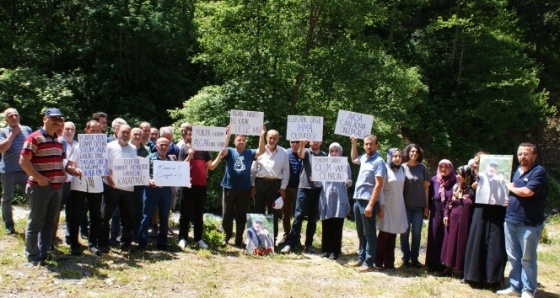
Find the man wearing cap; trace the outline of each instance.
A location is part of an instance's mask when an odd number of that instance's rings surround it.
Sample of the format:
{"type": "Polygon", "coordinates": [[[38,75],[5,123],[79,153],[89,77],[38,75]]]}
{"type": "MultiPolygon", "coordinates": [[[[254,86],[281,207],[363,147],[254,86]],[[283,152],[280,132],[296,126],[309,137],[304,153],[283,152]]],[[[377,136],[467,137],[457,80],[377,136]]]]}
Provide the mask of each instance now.
{"type": "MultiPolygon", "coordinates": [[[[235,148],[229,147],[218,155],[217,160],[226,159],[226,164],[224,176],[221,185],[223,187],[222,206],[222,214],[223,218],[222,225],[226,235],[225,240],[227,244],[233,233],[233,222],[234,216],[236,223],[235,246],[240,247],[242,246],[243,231],[246,223],[246,215],[249,211],[251,186],[251,167],[253,160],[263,154],[265,146],[264,136],[266,132],[266,128],[264,126],[259,139],[259,145],[258,150],[250,149],[246,149],[246,143],[247,137],[244,135],[236,135],[234,141],[235,148]]],[[[229,127],[228,126],[226,144],[228,144],[230,139],[229,127]]]]}
{"type": "Polygon", "coordinates": [[[319,200],[321,189],[315,182],[311,181],[311,159],[315,156],[327,156],[327,154],[321,150],[322,141],[310,141],[304,139],[300,141],[300,146],[298,150],[298,156],[302,161],[303,165],[299,181],[299,187],[297,195],[294,217],[290,233],[288,237],[288,243],[281,251],[281,253],[289,253],[294,248],[301,246],[300,237],[302,224],[305,214],[309,217],[306,231],[305,250],[310,253],[316,253],[312,244],[314,233],[315,233],[318,216],[319,200]],[[311,147],[306,150],[305,146],[309,143],[311,147]]]}
{"type": "Polygon", "coordinates": [[[62,185],[66,179],[63,162],[66,155],[62,144],[58,141],[56,132],[63,124],[64,120],[59,109],[55,108],[50,108],[45,111],[43,119],[43,127],[29,135],[24,142],[20,157],[20,165],[29,176],[26,189],[30,207],[25,240],[25,254],[30,263],[44,265],[48,255],[48,251],[52,245],[53,229],[56,224],[56,214],[60,209],[62,194],[62,185]]]}
{"type": "Polygon", "coordinates": [[[2,197],[1,201],[2,207],[2,217],[8,234],[16,234],[12,212],[12,202],[16,185],[18,184],[23,194],[25,191],[25,187],[28,177],[19,164],[20,154],[25,140],[32,132],[31,128],[26,126],[20,125],[20,116],[17,110],[12,108],[8,108],[4,112],[5,119],[8,125],[4,128],[0,129],[0,152],[1,156],[0,163],[0,173],[2,185],[2,197]]]}
{"type": "Polygon", "coordinates": [[[518,148],[517,154],[519,165],[513,176],[512,183],[508,183],[507,187],[510,192],[506,213],[504,227],[505,242],[506,250],[511,267],[509,278],[510,287],[497,292],[498,295],[533,297],[538,287],[537,276],[537,249],[542,232],[545,215],[545,207],[548,191],[547,174],[544,168],[536,161],[538,154],[536,146],[530,143],[521,143],[518,148]]]}
{"type": "Polygon", "coordinates": [[[257,158],[253,163],[251,171],[252,186],[251,191],[254,196],[255,213],[259,213],[263,214],[267,209],[269,214],[273,213],[274,239],[275,241],[278,234],[278,221],[281,216],[281,210],[273,209],[273,204],[279,196],[285,199],[285,190],[289,181],[290,171],[289,158],[286,150],[277,144],[280,138],[278,130],[269,130],[266,136],[266,144],[264,153],[257,158]]]}

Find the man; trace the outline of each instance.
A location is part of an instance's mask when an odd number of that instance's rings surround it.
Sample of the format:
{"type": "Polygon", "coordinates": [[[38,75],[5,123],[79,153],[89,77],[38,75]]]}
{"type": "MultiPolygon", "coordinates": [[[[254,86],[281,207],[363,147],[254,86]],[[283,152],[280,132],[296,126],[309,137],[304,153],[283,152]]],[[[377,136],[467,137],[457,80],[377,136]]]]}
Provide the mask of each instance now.
{"type": "Polygon", "coordinates": [[[537,147],[530,143],[523,143],[518,146],[517,157],[520,165],[513,177],[512,182],[506,185],[510,193],[506,211],[504,229],[506,250],[511,267],[509,276],[510,282],[510,287],[496,293],[500,295],[512,295],[524,297],[533,297],[538,287],[537,278],[537,249],[541,235],[545,216],[544,212],[546,199],[548,193],[547,174],[544,168],[536,161],[538,156],[537,147]]]}
{"type": "Polygon", "coordinates": [[[198,248],[207,249],[208,245],[202,240],[203,232],[203,220],[204,208],[207,197],[207,186],[208,170],[213,170],[218,166],[220,159],[213,161],[209,152],[205,151],[194,151],[191,146],[192,140],[192,126],[184,123],[181,126],[183,141],[179,155],[179,160],[190,162],[190,174],[192,187],[188,188],[182,188],[180,214],[179,246],[183,249],[185,248],[189,229],[189,224],[192,220],[194,224],[194,240],[198,248]]]}
{"type": "MultiPolygon", "coordinates": [[[[64,160],[64,166],[66,167],[69,159],[73,156],[75,148],[78,144],[78,142],[74,140],[75,132],[75,126],[73,122],[69,121],[64,123],[62,133],[59,137],[59,141],[63,146],[66,154],[66,158],[64,160]]],[[[67,174],[66,182],[63,185],[62,190],[62,194],[61,211],[70,198],[71,192],[71,182],[74,176],[67,174]]],[[[66,243],[70,244],[70,238],[68,230],[68,221],[66,221],[67,228],[66,235],[66,243]]],[[[58,224],[53,228],[53,239],[56,239],[58,224]]],[[[58,223],[60,218],[60,213],[57,214],[56,222],[58,223]]],[[[82,230],[82,234],[86,231],[82,230]]]]}
{"type": "Polygon", "coordinates": [[[56,108],[50,108],[45,111],[43,119],[43,127],[29,135],[26,139],[21,152],[20,165],[29,177],[26,189],[30,208],[26,232],[25,245],[25,253],[28,261],[35,265],[44,265],[48,255],[48,251],[52,246],[53,229],[56,224],[56,214],[59,213],[62,193],[62,185],[66,179],[63,162],[65,155],[62,143],[58,142],[56,132],[63,123],[62,113],[56,108]]]}
{"type": "Polygon", "coordinates": [[[108,137],[108,141],[106,142],[111,142],[117,139],[117,134],[120,126],[122,125],[126,125],[127,123],[124,119],[120,118],[116,118],[112,121],[111,126],[113,134],[108,137]]]}
{"type": "Polygon", "coordinates": [[[142,138],[142,145],[148,149],[149,149],[150,153],[152,153],[156,151],[155,145],[156,146],[155,142],[150,139],[151,130],[151,126],[149,122],[144,121],[139,124],[139,128],[143,131],[142,138]]]}
{"type": "MultiPolygon", "coordinates": [[[[246,222],[246,216],[249,211],[251,192],[251,167],[253,160],[264,153],[265,143],[264,139],[266,131],[264,126],[259,139],[259,144],[258,151],[253,149],[246,149],[247,136],[243,135],[237,135],[234,140],[234,148],[229,147],[218,155],[217,160],[226,159],[226,166],[224,175],[221,185],[223,187],[222,206],[222,215],[223,217],[222,226],[226,235],[225,242],[227,244],[233,233],[233,221],[234,215],[236,223],[235,246],[241,248],[243,245],[243,232],[246,222]]],[[[228,127],[226,144],[229,143],[230,136],[228,127]]]]}
{"type": "Polygon", "coordinates": [[[0,173],[2,185],[2,197],[1,201],[2,207],[2,216],[6,230],[8,234],[15,234],[16,232],[14,225],[12,210],[12,203],[16,184],[19,185],[21,191],[25,194],[25,187],[28,177],[26,173],[19,164],[20,154],[25,140],[32,132],[31,128],[26,126],[20,125],[20,116],[17,110],[12,108],[8,108],[4,112],[5,119],[8,125],[4,128],[0,129],[0,152],[1,156],[0,163],[0,173]]]}
{"type": "MultiPolygon", "coordinates": [[[[88,249],[92,254],[99,255],[98,242],[101,223],[101,209],[103,189],[103,182],[101,176],[91,177],[82,177],[82,172],[79,158],[80,146],[77,145],[65,168],[68,174],[75,176],[71,183],[71,197],[67,202],[65,211],[70,244],[70,254],[75,256],[82,255],[82,250],[78,238],[78,228],[82,220],[85,213],[89,212],[90,221],[88,239],[88,249]]],[[[84,131],[87,134],[101,134],[101,126],[96,120],[91,120],[86,123],[84,131]]]]}
{"type": "Polygon", "coordinates": [[[288,236],[291,230],[291,219],[295,211],[295,205],[299,183],[299,179],[301,171],[302,166],[302,162],[298,155],[298,151],[300,147],[300,140],[291,140],[290,143],[291,150],[288,150],[289,161],[290,167],[290,172],[289,181],[286,189],[285,196],[284,204],[282,208],[282,217],[283,227],[284,233],[283,238],[278,244],[278,246],[283,246],[287,244],[288,236]]]}
{"type": "Polygon", "coordinates": [[[312,243],[314,234],[316,230],[316,225],[318,217],[319,200],[322,187],[318,187],[315,182],[311,181],[311,175],[312,171],[311,164],[311,159],[315,156],[327,156],[327,154],[321,150],[322,141],[314,141],[310,142],[305,139],[301,139],[298,151],[298,156],[303,162],[303,167],[300,176],[293,223],[291,229],[288,239],[288,244],[281,251],[281,253],[289,253],[291,249],[301,246],[300,237],[302,223],[305,215],[308,215],[308,222],[306,231],[305,250],[309,253],[316,253],[312,243]],[[310,146],[309,150],[304,149],[308,142],[310,146]]]}
{"type": "Polygon", "coordinates": [[[172,142],[174,136],[174,132],[173,127],[169,126],[168,127],[164,127],[160,128],[160,136],[168,139],[169,143],[169,148],[167,154],[170,155],[173,160],[178,160],[180,150],[178,146],[172,142]]]}
{"type": "MultiPolygon", "coordinates": [[[[120,209],[118,205],[117,205],[112,214],[111,219],[110,237],[110,241],[109,241],[111,245],[116,246],[117,244],[117,238],[121,232],[121,222],[120,209]]],[[[107,144],[115,140],[117,135],[119,131],[119,127],[122,125],[127,125],[127,123],[124,119],[120,118],[116,118],[111,122],[113,134],[107,138],[107,144]]]]}
{"type": "Polygon", "coordinates": [[[106,113],[102,112],[97,112],[92,115],[92,120],[96,120],[100,125],[101,129],[101,133],[106,133],[107,125],[108,121],[108,117],[106,113]]]}
{"type": "Polygon", "coordinates": [[[267,144],[265,147],[265,152],[256,159],[253,164],[252,175],[252,194],[254,195],[255,213],[259,213],[264,214],[268,209],[268,214],[273,214],[274,228],[274,241],[278,234],[278,221],[281,215],[281,210],[277,210],[273,208],[273,203],[279,196],[285,199],[285,192],[289,179],[290,171],[289,158],[285,149],[277,145],[280,137],[277,130],[269,130],[266,136],[267,144]]]}
{"type": "Polygon", "coordinates": [[[159,214],[160,223],[159,234],[157,240],[157,248],[161,250],[167,250],[168,246],[167,238],[169,217],[171,202],[171,187],[161,187],[157,186],[153,179],[153,163],[155,160],[166,161],[174,161],[167,153],[170,142],[166,137],[162,137],[157,140],[156,144],[157,152],[151,153],[148,157],[150,168],[150,174],[149,187],[145,188],[143,200],[144,204],[143,213],[139,237],[139,249],[142,250],[146,248],[148,241],[148,231],[151,221],[152,214],[157,207],[159,214]]]}
{"type": "MultiPolygon", "coordinates": [[[[102,253],[109,253],[109,231],[110,227],[109,223],[114,210],[118,205],[120,212],[121,221],[123,227],[120,246],[123,251],[131,250],[131,233],[134,208],[133,204],[134,190],[134,186],[116,186],[113,180],[112,171],[109,176],[105,176],[104,183],[104,193],[101,216],[102,218],[101,231],[99,241],[99,246],[102,253]]],[[[136,147],[129,143],[131,129],[129,125],[123,124],[118,129],[117,140],[110,142],[107,146],[109,168],[112,169],[114,160],[118,158],[136,158],[137,154],[136,147]]]]}
{"type": "Polygon", "coordinates": [[[156,128],[151,128],[150,130],[150,134],[149,139],[154,145],[159,137],[159,130],[156,128]]]}
{"type": "MultiPolygon", "coordinates": [[[[132,228],[132,232],[134,240],[137,242],[139,238],[139,232],[142,219],[143,205],[143,198],[144,194],[145,186],[141,185],[136,185],[138,186],[134,186],[134,218],[132,228]]],[[[143,138],[143,130],[139,128],[133,128],[131,131],[132,136],[130,142],[133,145],[137,148],[137,156],[142,158],[146,158],[150,153],[150,149],[142,144],[143,138]]]]}
{"type": "Polygon", "coordinates": [[[490,160],[486,166],[485,171],[478,174],[477,198],[480,199],[480,202],[485,202],[494,205],[504,205],[506,201],[506,193],[505,184],[500,183],[497,179],[497,164],[494,160],[490,160]]]}
{"type": "Polygon", "coordinates": [[[352,163],[360,166],[353,198],[355,200],[353,208],[357,232],[359,240],[358,260],[351,265],[359,268],[359,271],[364,272],[372,271],[374,268],[374,260],[376,253],[377,240],[376,231],[376,213],[381,218],[383,217],[382,208],[379,208],[379,197],[383,188],[384,177],[387,175],[386,170],[385,163],[377,152],[378,144],[377,136],[371,135],[364,136],[364,146],[365,154],[358,156],[357,140],[354,136],[350,138],[352,144],[351,157],[352,163]]]}

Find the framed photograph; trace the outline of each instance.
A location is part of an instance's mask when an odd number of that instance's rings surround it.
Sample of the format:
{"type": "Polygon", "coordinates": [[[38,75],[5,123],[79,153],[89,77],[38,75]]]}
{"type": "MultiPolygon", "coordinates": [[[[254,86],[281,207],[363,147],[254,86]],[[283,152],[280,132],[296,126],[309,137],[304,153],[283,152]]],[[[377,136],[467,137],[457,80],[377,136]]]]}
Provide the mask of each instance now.
{"type": "Polygon", "coordinates": [[[476,191],[476,203],[494,205],[505,205],[509,193],[505,185],[511,181],[512,171],[513,155],[481,155],[478,176],[478,185],[476,191]]]}
{"type": "Polygon", "coordinates": [[[253,255],[258,255],[263,256],[274,252],[274,235],[273,216],[270,214],[267,215],[263,214],[253,214],[249,213],[247,216],[247,228],[245,233],[247,241],[247,253],[253,255]]]}

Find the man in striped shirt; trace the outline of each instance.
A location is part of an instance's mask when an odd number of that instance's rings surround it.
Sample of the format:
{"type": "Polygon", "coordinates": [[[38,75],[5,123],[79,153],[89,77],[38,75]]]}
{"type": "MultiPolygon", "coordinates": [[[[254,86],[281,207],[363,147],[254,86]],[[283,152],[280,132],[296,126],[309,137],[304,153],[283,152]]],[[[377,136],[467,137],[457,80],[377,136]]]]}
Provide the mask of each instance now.
{"type": "Polygon", "coordinates": [[[25,251],[28,261],[35,265],[44,265],[48,255],[48,251],[52,245],[53,228],[56,224],[56,213],[60,211],[60,207],[62,196],[62,186],[66,179],[63,162],[65,158],[65,152],[62,144],[58,141],[56,132],[64,122],[61,111],[56,108],[50,108],[45,111],[43,119],[43,126],[26,138],[22,149],[19,163],[29,177],[26,188],[26,193],[29,200],[30,211],[27,225],[25,241],[25,251]]]}

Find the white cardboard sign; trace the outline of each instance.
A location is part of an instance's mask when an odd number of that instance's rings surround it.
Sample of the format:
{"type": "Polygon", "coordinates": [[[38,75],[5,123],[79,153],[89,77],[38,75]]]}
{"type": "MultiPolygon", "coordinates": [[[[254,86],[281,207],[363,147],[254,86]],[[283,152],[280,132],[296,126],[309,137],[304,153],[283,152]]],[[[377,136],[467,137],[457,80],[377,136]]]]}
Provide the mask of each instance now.
{"type": "Polygon", "coordinates": [[[306,139],[310,141],[322,141],[323,131],[323,117],[315,116],[310,116],[288,115],[287,120],[287,133],[286,140],[297,140],[306,139]]]}
{"type": "Polygon", "coordinates": [[[260,136],[262,129],[264,121],[264,113],[255,111],[231,110],[230,113],[230,124],[229,126],[231,134],[260,136]]]}
{"type": "Polygon", "coordinates": [[[192,138],[192,146],[194,150],[201,151],[219,151],[223,150],[226,146],[225,142],[226,140],[226,128],[224,127],[195,126],[194,126],[193,125],[192,138]]]}
{"type": "Polygon", "coordinates": [[[78,134],[79,150],[79,154],[78,159],[80,168],[84,177],[90,177],[105,176],[109,175],[108,159],[107,142],[107,138],[105,134],[78,134]]]}
{"type": "Polygon", "coordinates": [[[190,162],[185,162],[167,161],[153,160],[153,177],[154,183],[158,186],[168,186],[187,187],[191,187],[190,176],[190,162]]]}
{"type": "Polygon", "coordinates": [[[124,186],[149,185],[149,162],[147,158],[119,158],[113,160],[113,181],[116,186],[124,186]]]}
{"type": "Polygon", "coordinates": [[[348,178],[347,176],[348,162],[348,157],[325,157],[313,156],[311,160],[311,164],[312,170],[311,179],[312,181],[331,182],[346,182],[348,178]]]}
{"type": "Polygon", "coordinates": [[[362,114],[343,110],[339,110],[337,118],[335,130],[335,134],[339,135],[348,136],[355,136],[356,138],[363,139],[367,135],[371,133],[371,131],[374,119],[373,115],[362,114]]]}

